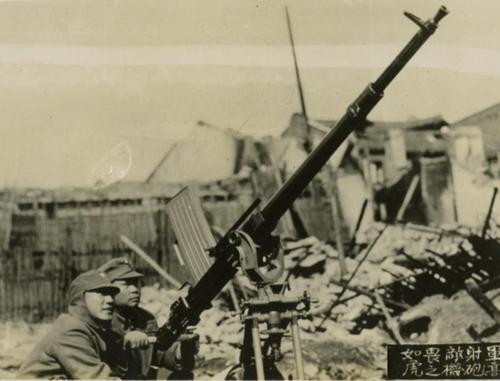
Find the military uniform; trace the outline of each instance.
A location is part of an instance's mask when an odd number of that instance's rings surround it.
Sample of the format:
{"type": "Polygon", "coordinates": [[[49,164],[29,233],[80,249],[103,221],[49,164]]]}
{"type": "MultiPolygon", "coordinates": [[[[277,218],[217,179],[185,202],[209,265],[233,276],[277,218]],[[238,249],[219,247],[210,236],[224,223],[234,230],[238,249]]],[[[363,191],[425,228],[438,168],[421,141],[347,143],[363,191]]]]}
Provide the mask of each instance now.
{"type": "Polygon", "coordinates": [[[80,275],[70,284],[69,295],[70,305],[67,313],[61,315],[56,321],[53,328],[49,331],[35,347],[21,366],[17,374],[17,378],[30,379],[44,378],[49,379],[118,379],[118,375],[106,364],[106,360],[109,355],[109,346],[106,344],[113,332],[109,329],[109,322],[99,321],[91,316],[85,304],[83,295],[87,291],[94,291],[105,288],[114,289],[115,294],[120,290],[114,286],[103,276],[95,271],[91,271],[80,275]]]}
{"type": "MultiPolygon", "coordinates": [[[[173,346],[166,351],[160,351],[153,343],[146,348],[125,348],[118,342],[116,346],[117,354],[110,364],[120,375],[124,379],[147,379],[156,378],[158,368],[165,368],[173,372],[170,377],[177,379],[188,377],[192,377],[191,371],[192,367],[186,372],[186,361],[182,361],[180,343],[176,342],[173,346]]],[[[128,333],[134,331],[143,332],[150,337],[154,337],[158,329],[155,317],[149,312],[138,306],[123,306],[117,305],[117,309],[112,321],[112,329],[113,333],[123,338],[128,333]]],[[[109,261],[97,270],[103,272],[113,282],[121,280],[133,280],[143,276],[134,270],[126,258],[117,258],[109,261]]]]}
{"type": "MultiPolygon", "coordinates": [[[[177,348],[179,344],[175,343],[168,351],[159,351],[153,343],[146,348],[126,349],[121,348],[122,353],[121,359],[117,358],[112,362],[118,367],[118,371],[123,379],[149,379],[156,378],[156,372],[159,367],[177,371],[182,369],[180,362],[176,360],[176,356],[177,348]]],[[[113,318],[112,323],[112,333],[124,338],[126,333],[137,330],[146,333],[149,337],[154,337],[158,329],[158,327],[155,317],[147,311],[139,307],[129,308],[126,307],[118,309],[113,318]]]]}

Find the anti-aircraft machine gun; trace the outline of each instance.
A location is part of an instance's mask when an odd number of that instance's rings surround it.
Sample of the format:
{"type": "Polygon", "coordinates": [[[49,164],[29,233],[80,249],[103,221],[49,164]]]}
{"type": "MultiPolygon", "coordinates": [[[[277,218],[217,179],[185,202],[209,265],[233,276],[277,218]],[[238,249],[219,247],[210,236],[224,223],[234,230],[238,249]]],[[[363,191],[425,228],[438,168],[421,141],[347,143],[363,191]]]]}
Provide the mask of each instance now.
{"type": "MultiPolygon", "coordinates": [[[[271,235],[281,218],[350,133],[361,126],[369,113],[383,96],[385,89],[438,27],[438,22],[449,13],[445,7],[441,7],[433,18],[424,21],[409,13],[404,14],[418,26],[419,30],[392,62],[374,82],[370,84],[348,108],[336,125],[260,211],[259,206],[260,200],[256,200],[216,244],[206,230],[206,225],[191,224],[192,233],[204,238],[207,245],[203,250],[208,250],[211,259],[206,265],[206,271],[199,272],[195,284],[189,288],[186,296],[181,297],[173,303],[168,321],[157,332],[157,345],[161,348],[169,348],[188,327],[198,324],[201,313],[210,308],[213,300],[240,269],[259,288],[259,296],[254,300],[247,301],[243,306],[243,316],[245,328],[242,362],[244,371],[242,379],[277,379],[273,369],[274,362],[282,357],[279,349],[281,338],[290,323],[293,338],[298,379],[304,378],[298,333],[297,319],[307,317],[310,301],[306,294],[302,299],[285,298],[284,293],[286,285],[274,284],[281,276],[284,268],[284,260],[279,237],[271,235]],[[266,322],[266,332],[259,332],[259,326],[266,322]],[[267,338],[261,343],[261,333],[267,334],[267,338]]],[[[183,238],[185,249],[190,250],[189,234],[177,231],[183,238]]],[[[184,203],[184,211],[192,211],[193,207],[184,203]]],[[[176,223],[173,217],[174,230],[176,223]]]]}

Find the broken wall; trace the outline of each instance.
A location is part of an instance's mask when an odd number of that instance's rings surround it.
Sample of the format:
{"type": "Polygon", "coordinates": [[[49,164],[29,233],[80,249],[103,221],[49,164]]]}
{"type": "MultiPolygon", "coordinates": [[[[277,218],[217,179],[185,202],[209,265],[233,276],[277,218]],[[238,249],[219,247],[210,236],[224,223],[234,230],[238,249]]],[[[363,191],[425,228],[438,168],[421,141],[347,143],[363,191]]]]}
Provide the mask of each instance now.
{"type": "MultiPolygon", "coordinates": [[[[500,181],[486,178],[481,174],[475,173],[466,168],[459,163],[455,161],[452,162],[453,180],[456,201],[457,217],[457,222],[462,225],[481,228],[484,223],[492,197],[494,187],[500,186],[500,181]]],[[[498,223],[500,222],[500,202],[497,200],[492,211],[492,219],[498,223]]]]}
{"type": "Polygon", "coordinates": [[[420,165],[421,169],[420,176],[420,180],[422,197],[425,207],[427,223],[433,225],[439,226],[443,224],[450,224],[456,222],[455,199],[453,189],[453,183],[450,163],[447,156],[439,156],[441,157],[429,158],[424,157],[420,158],[420,165]]]}

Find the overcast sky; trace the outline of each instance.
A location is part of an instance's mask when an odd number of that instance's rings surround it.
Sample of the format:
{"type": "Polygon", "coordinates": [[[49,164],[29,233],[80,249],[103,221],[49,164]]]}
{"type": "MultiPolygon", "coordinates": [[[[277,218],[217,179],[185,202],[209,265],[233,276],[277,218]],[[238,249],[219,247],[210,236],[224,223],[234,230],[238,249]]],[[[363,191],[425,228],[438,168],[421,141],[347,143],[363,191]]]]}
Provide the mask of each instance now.
{"type": "Polygon", "coordinates": [[[451,122],[500,101],[500,27],[498,21],[500,2],[495,0],[478,2],[461,0],[447,1],[355,0],[333,1],[160,1],[0,1],[0,186],[37,186],[86,185],[93,166],[120,142],[128,142],[133,156],[129,180],[143,179],[176,137],[193,136],[193,127],[199,119],[224,127],[231,127],[249,135],[279,134],[286,126],[292,113],[300,110],[283,6],[287,3],[291,16],[308,111],[312,118],[336,119],[368,82],[374,79],[416,31],[416,26],[401,14],[406,9],[425,19],[434,15],[439,5],[445,4],[451,12],[436,33],[386,92],[386,96],[369,118],[376,120],[403,120],[440,114],[451,122]]]}

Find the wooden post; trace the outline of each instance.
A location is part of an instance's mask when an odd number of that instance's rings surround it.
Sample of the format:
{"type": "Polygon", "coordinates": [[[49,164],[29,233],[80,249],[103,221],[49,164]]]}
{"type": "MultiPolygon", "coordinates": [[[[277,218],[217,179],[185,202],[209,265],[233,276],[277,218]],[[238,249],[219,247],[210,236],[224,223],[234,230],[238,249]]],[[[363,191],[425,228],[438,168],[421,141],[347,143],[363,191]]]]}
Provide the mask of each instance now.
{"type": "Polygon", "coordinates": [[[158,234],[157,238],[158,244],[157,259],[157,263],[161,266],[165,267],[166,240],[166,211],[162,208],[157,211],[158,219],[158,234]]]}
{"type": "MultiPolygon", "coordinates": [[[[372,291],[363,289],[358,287],[348,285],[346,282],[340,281],[334,279],[330,279],[330,282],[338,286],[343,287],[358,294],[364,295],[376,300],[376,293],[375,295],[376,288],[372,291]]],[[[386,303],[406,310],[410,308],[409,304],[402,303],[392,299],[383,297],[383,299],[386,303]]]]}
{"type": "Polygon", "coordinates": [[[34,306],[33,305],[34,301],[33,292],[33,282],[37,280],[33,280],[34,271],[30,270],[30,274],[26,278],[26,284],[24,288],[28,291],[28,312],[30,316],[34,310],[34,306]]]}
{"type": "Polygon", "coordinates": [[[493,210],[494,204],[495,202],[498,189],[499,188],[495,187],[493,193],[492,198],[490,202],[489,208],[486,216],[482,231],[481,237],[485,239],[489,226],[489,224],[493,210]]]}
{"type": "Polygon", "coordinates": [[[323,318],[319,324],[316,328],[321,328],[322,326],[329,317],[331,312],[339,303],[339,302],[346,291],[349,284],[354,277],[361,266],[367,258],[371,251],[375,246],[380,238],[388,227],[386,224],[384,227],[366,250],[362,258],[358,263],[356,267],[345,282],[345,283],[341,291],[337,296],[337,298],[335,302],[331,304],[331,305],[324,314],[323,318]]]}
{"type": "Polygon", "coordinates": [[[64,288],[63,283],[62,285],[63,280],[61,276],[62,274],[62,270],[59,270],[56,276],[52,280],[48,279],[44,276],[40,282],[40,287],[44,293],[40,294],[40,298],[43,304],[43,310],[46,315],[52,316],[54,310],[57,311],[61,310],[62,299],[61,295],[64,288]],[[42,294],[51,295],[48,299],[42,294]]]}
{"type": "Polygon", "coordinates": [[[0,307],[0,320],[6,318],[6,300],[7,296],[5,290],[5,282],[6,268],[7,264],[6,253],[7,249],[0,248],[0,253],[0,307]]]}
{"type": "Polygon", "coordinates": [[[52,250],[45,251],[45,256],[46,260],[44,261],[45,265],[49,271],[44,272],[44,278],[40,277],[40,279],[36,284],[42,285],[46,273],[52,274],[50,283],[51,285],[49,292],[50,294],[50,298],[54,307],[54,309],[58,311],[60,307],[58,288],[59,278],[60,273],[59,272],[54,264],[55,259],[52,250]]]}
{"type": "Polygon", "coordinates": [[[346,264],[345,257],[343,242],[342,231],[342,220],[340,214],[340,204],[338,188],[337,183],[337,171],[328,166],[329,172],[330,183],[326,190],[329,197],[332,213],[336,244],[341,274],[341,276],[345,276],[348,272],[346,264]]]}
{"type": "Polygon", "coordinates": [[[371,207],[372,211],[372,217],[375,214],[377,207],[375,204],[374,197],[374,192],[370,169],[370,162],[368,157],[365,157],[362,161],[363,178],[364,178],[366,186],[366,198],[371,207]]]}
{"type": "Polygon", "coordinates": [[[5,283],[3,274],[0,274],[1,275],[0,282],[0,309],[1,307],[0,314],[0,320],[5,319],[6,311],[6,304],[5,283]]]}
{"type": "Polygon", "coordinates": [[[379,291],[375,290],[374,295],[386,319],[388,327],[392,332],[397,343],[400,344],[404,344],[404,341],[399,331],[399,325],[396,320],[392,318],[382,298],[378,292],[379,291]]]}
{"type": "MultiPolygon", "coordinates": [[[[276,184],[277,188],[275,189],[280,189],[283,185],[283,180],[278,164],[274,159],[273,155],[269,154],[268,156],[271,164],[273,174],[276,184]]],[[[284,226],[288,234],[292,233],[294,230],[296,231],[291,213],[291,211],[287,211],[282,218],[281,221],[282,226],[284,226]]],[[[254,177],[254,184],[256,190],[260,189],[254,177]]],[[[262,194],[260,197],[267,196],[262,194]]],[[[293,205],[290,207],[293,208],[293,205]]]]}
{"type": "Polygon", "coordinates": [[[20,316],[21,293],[20,276],[21,272],[20,263],[20,250],[15,250],[16,269],[15,288],[15,313],[14,318],[19,320],[20,316]]]}
{"type": "MultiPolygon", "coordinates": [[[[44,267],[46,271],[44,271],[44,275],[48,273],[53,275],[51,276],[52,282],[51,281],[52,286],[50,291],[51,297],[52,295],[52,300],[56,309],[59,310],[59,299],[57,293],[58,286],[59,280],[59,272],[55,264],[54,252],[50,249],[45,252],[45,256],[44,267]]],[[[39,280],[37,283],[38,284],[42,283],[39,280]]],[[[38,306],[37,304],[37,308],[41,308],[38,306]]],[[[39,301],[38,297],[36,300],[39,301]]]]}
{"type": "Polygon", "coordinates": [[[177,280],[160,267],[151,257],[127,237],[121,234],[120,239],[124,243],[132,250],[150,265],[154,269],[167,281],[176,288],[179,288],[183,285],[177,280]]]}
{"type": "Polygon", "coordinates": [[[62,251],[60,250],[58,251],[57,260],[57,274],[58,274],[56,282],[54,283],[52,288],[55,293],[58,303],[59,301],[59,290],[61,290],[65,281],[65,266],[62,255],[63,255],[62,251]]]}
{"type": "Polygon", "coordinates": [[[231,283],[229,283],[225,288],[228,292],[230,296],[231,300],[233,304],[234,310],[235,308],[236,313],[240,314],[241,312],[241,310],[238,298],[233,284],[231,283]]]}
{"type": "Polygon", "coordinates": [[[420,179],[420,175],[415,175],[413,178],[411,183],[404,198],[399,210],[397,214],[396,221],[401,221],[408,206],[414,194],[420,179]]]}
{"type": "Polygon", "coordinates": [[[8,275],[8,278],[5,285],[6,285],[5,290],[6,290],[5,295],[6,293],[6,316],[5,314],[6,319],[10,319],[12,317],[12,313],[13,297],[12,279],[10,275],[8,275]]]}
{"type": "Polygon", "coordinates": [[[8,319],[9,303],[11,299],[11,295],[9,292],[9,273],[7,270],[10,268],[9,263],[9,259],[5,258],[3,271],[2,274],[2,281],[3,293],[4,297],[1,302],[2,304],[3,314],[3,318],[7,320],[8,319]]]}
{"type": "Polygon", "coordinates": [[[349,244],[348,251],[348,255],[352,255],[354,248],[356,244],[356,237],[359,230],[365,214],[367,205],[368,205],[368,200],[369,199],[365,198],[362,205],[357,221],[356,225],[353,232],[352,231],[352,236],[349,244]]]}
{"type": "Polygon", "coordinates": [[[500,312],[490,299],[483,293],[476,282],[473,278],[470,278],[465,281],[466,289],[469,294],[485,311],[495,322],[496,324],[500,325],[500,312]]]}

